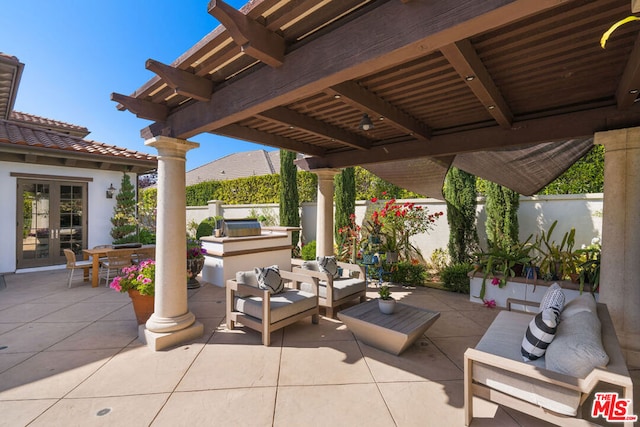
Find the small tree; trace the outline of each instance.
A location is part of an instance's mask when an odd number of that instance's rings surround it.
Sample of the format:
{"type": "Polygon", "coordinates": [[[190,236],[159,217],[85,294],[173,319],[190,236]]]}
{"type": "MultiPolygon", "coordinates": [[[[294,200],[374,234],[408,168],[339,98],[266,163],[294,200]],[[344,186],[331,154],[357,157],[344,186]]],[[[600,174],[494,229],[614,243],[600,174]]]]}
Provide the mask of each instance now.
{"type": "Polygon", "coordinates": [[[476,209],[477,205],[476,186],[476,176],[452,167],[448,173],[444,190],[445,199],[447,204],[447,218],[450,230],[448,248],[452,263],[466,263],[471,261],[473,253],[478,250],[478,238],[476,226],[476,209]]]}
{"type": "Polygon", "coordinates": [[[488,244],[490,248],[496,248],[507,249],[519,242],[519,227],[517,214],[519,207],[519,194],[516,192],[493,182],[487,182],[486,191],[486,211],[487,215],[486,226],[488,244]]]}
{"type": "MultiPolygon", "coordinates": [[[[297,183],[297,169],[294,163],[297,153],[286,150],[280,150],[280,179],[281,183],[280,188],[279,213],[280,219],[280,225],[287,226],[299,227],[300,223],[299,204],[299,199],[297,183]]],[[[299,230],[292,234],[292,245],[296,251],[299,239],[299,230]]]]}
{"type": "Polygon", "coordinates": [[[135,189],[131,182],[129,175],[125,173],[121,181],[120,189],[116,197],[116,205],[114,208],[114,214],[111,220],[113,226],[110,233],[113,239],[114,244],[134,242],[137,240],[136,226],[136,210],[135,189]]]}
{"type": "Polygon", "coordinates": [[[341,248],[345,242],[343,241],[345,234],[338,231],[344,228],[351,225],[351,215],[355,214],[355,172],[352,166],[343,170],[334,177],[335,194],[334,198],[335,202],[335,227],[334,232],[335,238],[338,248],[341,248]]]}

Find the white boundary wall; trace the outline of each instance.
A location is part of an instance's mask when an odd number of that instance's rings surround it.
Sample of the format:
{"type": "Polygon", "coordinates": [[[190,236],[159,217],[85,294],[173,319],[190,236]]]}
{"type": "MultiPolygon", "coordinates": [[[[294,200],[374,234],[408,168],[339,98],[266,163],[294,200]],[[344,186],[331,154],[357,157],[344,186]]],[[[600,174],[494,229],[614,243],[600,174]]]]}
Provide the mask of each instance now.
{"type": "MultiPolygon", "coordinates": [[[[566,231],[574,227],[576,231],[576,248],[590,244],[593,237],[601,237],[602,227],[603,193],[593,194],[520,197],[519,220],[520,240],[524,241],[531,234],[536,234],[548,229],[554,221],[559,220],[552,236],[558,243],[566,231]]],[[[259,213],[270,212],[277,220],[278,216],[278,204],[242,205],[226,205],[211,201],[208,206],[187,208],[187,223],[194,221],[199,223],[204,218],[218,214],[230,219],[247,217],[252,210],[259,213]]],[[[437,221],[433,230],[429,234],[416,236],[414,240],[427,260],[435,249],[446,249],[448,244],[449,230],[446,215],[437,221]]],[[[302,238],[305,243],[315,240],[316,226],[316,203],[303,203],[301,209],[302,238]]],[[[411,199],[411,201],[428,209],[429,213],[442,212],[446,213],[446,203],[440,200],[427,198],[428,199],[411,199]]],[[[485,226],[486,216],[483,198],[478,198],[478,230],[481,246],[486,246],[486,233],[485,226]]],[[[359,200],[356,205],[356,219],[358,224],[362,224],[368,202],[359,200]]],[[[400,204],[406,200],[397,200],[400,204]]]]}

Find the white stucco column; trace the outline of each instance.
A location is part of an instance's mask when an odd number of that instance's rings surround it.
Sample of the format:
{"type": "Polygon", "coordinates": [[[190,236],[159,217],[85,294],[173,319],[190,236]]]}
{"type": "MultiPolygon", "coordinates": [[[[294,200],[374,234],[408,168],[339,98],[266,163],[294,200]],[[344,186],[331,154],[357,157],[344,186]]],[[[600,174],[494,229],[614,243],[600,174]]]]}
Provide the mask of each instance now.
{"type": "Polygon", "coordinates": [[[602,247],[600,290],[600,301],[607,304],[611,315],[628,364],[632,366],[640,366],[640,298],[640,287],[638,282],[640,275],[640,127],[595,133],[594,143],[604,145],[605,156],[602,247]]]}
{"type": "Polygon", "coordinates": [[[193,148],[197,148],[199,144],[179,139],[160,136],[146,141],[145,145],[156,148],[158,152],[158,159],[156,244],[155,311],[146,323],[144,334],[139,334],[153,350],[159,350],[198,338],[203,335],[203,325],[195,320],[195,316],[189,311],[187,302],[186,251],[186,197],[185,174],[186,152],[193,148]]]}
{"type": "Polygon", "coordinates": [[[318,175],[317,208],[316,246],[316,256],[327,256],[334,255],[333,240],[333,230],[334,226],[333,213],[333,204],[334,188],[333,177],[341,171],[337,169],[321,169],[312,171],[318,175]]]}

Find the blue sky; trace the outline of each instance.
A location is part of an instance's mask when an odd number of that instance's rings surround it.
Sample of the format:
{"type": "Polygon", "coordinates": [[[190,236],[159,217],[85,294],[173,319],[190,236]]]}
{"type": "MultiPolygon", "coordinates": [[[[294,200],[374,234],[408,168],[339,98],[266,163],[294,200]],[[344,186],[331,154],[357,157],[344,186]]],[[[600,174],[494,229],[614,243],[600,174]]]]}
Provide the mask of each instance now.
{"type": "MultiPolygon", "coordinates": [[[[107,1],[85,0],[22,0],[3,2],[2,11],[4,18],[0,30],[0,51],[17,57],[25,65],[14,109],[20,111],[87,127],[91,132],[87,139],[154,154],[155,150],[145,146],[139,131],[152,122],[137,118],[133,113],[117,111],[115,102],[110,101],[111,92],[130,94],[155,75],[144,68],[145,61],[150,58],[169,64],[219,25],[218,21],[207,13],[208,0],[111,0],[107,1]]],[[[187,171],[231,153],[272,148],[204,133],[189,140],[202,144],[200,148],[187,152],[187,171]]],[[[238,10],[247,0],[226,0],[238,10]]]]}

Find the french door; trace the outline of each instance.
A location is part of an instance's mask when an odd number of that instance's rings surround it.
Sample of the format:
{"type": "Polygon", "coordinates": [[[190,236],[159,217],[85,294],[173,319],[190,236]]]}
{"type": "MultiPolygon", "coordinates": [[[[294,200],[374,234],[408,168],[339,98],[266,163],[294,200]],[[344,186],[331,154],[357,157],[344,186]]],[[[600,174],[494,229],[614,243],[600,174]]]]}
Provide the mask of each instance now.
{"type": "Polygon", "coordinates": [[[27,268],[60,264],[66,262],[63,249],[71,249],[77,254],[81,253],[82,248],[86,248],[87,210],[87,183],[81,182],[70,182],[51,180],[18,179],[17,204],[17,268],[27,268]]]}

